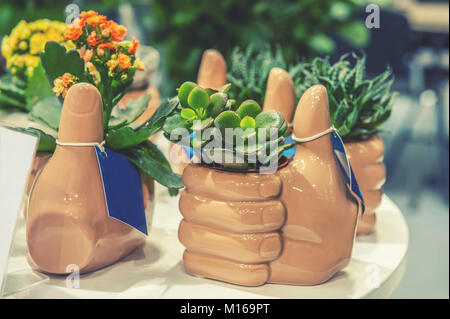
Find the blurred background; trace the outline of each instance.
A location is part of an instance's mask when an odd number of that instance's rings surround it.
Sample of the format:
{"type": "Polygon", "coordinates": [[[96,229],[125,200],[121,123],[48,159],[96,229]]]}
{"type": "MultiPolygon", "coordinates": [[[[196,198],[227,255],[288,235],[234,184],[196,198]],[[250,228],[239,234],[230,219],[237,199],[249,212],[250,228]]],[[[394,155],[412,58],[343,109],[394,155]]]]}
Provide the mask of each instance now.
{"type": "MultiPolygon", "coordinates": [[[[449,67],[449,2],[438,0],[338,0],[285,0],[263,1],[228,0],[215,1],[201,0],[94,0],[86,1],[14,0],[0,0],[0,38],[5,35],[21,20],[31,21],[42,18],[65,21],[65,7],[71,3],[77,4],[81,10],[95,10],[125,25],[130,36],[134,35],[143,43],[159,50],[159,67],[150,80],[166,96],[185,80],[195,80],[202,52],[208,48],[216,48],[228,57],[235,45],[245,47],[252,42],[279,45],[286,60],[291,64],[301,59],[310,59],[316,56],[331,55],[332,61],[347,51],[364,52],[367,56],[367,72],[377,74],[385,70],[387,65],[391,66],[395,75],[394,89],[400,93],[394,106],[392,116],[385,126],[383,136],[386,146],[387,181],[384,190],[399,206],[407,219],[410,232],[410,245],[407,269],[401,283],[392,296],[394,298],[449,298],[449,67]],[[381,8],[379,28],[368,29],[365,24],[367,4],[376,4],[381,8]]],[[[3,59],[0,63],[0,74],[5,71],[3,59]]]]}

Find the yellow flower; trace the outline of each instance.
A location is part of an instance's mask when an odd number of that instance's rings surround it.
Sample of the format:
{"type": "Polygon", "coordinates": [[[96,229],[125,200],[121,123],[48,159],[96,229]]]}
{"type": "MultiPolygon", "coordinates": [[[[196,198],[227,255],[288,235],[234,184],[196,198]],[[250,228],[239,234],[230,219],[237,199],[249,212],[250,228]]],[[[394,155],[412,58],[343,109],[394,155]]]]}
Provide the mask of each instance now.
{"type": "Polygon", "coordinates": [[[1,51],[7,62],[7,67],[15,74],[19,76],[29,76],[33,74],[33,68],[39,64],[39,53],[44,49],[46,41],[56,41],[62,43],[68,48],[73,48],[73,43],[65,41],[64,37],[64,33],[66,25],[62,22],[43,19],[28,23],[22,19],[13,29],[10,35],[3,38],[1,45],[1,51]]]}

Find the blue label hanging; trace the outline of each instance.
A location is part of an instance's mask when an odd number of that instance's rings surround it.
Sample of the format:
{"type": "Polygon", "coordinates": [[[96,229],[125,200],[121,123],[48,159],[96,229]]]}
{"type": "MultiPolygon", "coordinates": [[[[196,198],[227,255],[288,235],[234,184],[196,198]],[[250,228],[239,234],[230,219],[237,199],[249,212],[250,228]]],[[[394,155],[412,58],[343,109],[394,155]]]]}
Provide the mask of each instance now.
{"type": "Polygon", "coordinates": [[[359,198],[361,204],[362,210],[362,216],[365,210],[365,205],[361,190],[360,189],[351,166],[349,162],[345,151],[344,144],[341,138],[337,132],[333,131],[332,133],[331,131],[332,143],[335,155],[343,176],[346,183],[349,187],[352,193],[359,198]]]}
{"type": "Polygon", "coordinates": [[[121,155],[109,149],[105,148],[105,153],[102,153],[99,147],[95,146],[98,161],[104,190],[106,205],[109,217],[114,218],[138,230],[146,235],[148,234],[142,190],[142,185],[140,175],[136,167],[127,159],[121,155]]]}

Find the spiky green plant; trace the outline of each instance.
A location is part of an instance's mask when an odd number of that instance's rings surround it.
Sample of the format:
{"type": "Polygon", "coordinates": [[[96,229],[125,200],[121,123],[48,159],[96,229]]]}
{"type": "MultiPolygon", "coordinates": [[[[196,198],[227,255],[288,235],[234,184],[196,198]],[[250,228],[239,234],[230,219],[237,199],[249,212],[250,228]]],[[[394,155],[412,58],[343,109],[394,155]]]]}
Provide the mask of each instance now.
{"type": "Polygon", "coordinates": [[[230,69],[227,76],[229,81],[232,85],[230,93],[230,97],[236,100],[238,105],[245,99],[251,99],[256,100],[259,104],[263,105],[267,80],[270,70],[274,67],[286,68],[286,63],[283,57],[280,46],[276,48],[274,53],[268,43],[259,48],[254,44],[250,44],[244,51],[237,47],[233,49],[230,60],[230,69]]]}
{"type": "Polygon", "coordinates": [[[328,93],[331,124],[335,126],[341,137],[345,139],[361,139],[377,132],[379,128],[390,116],[396,93],[390,91],[394,80],[391,69],[387,68],[384,72],[371,79],[367,78],[366,71],[366,55],[359,56],[353,53],[352,55],[343,55],[336,63],[331,64],[328,57],[324,58],[316,58],[309,62],[301,62],[290,68],[289,72],[294,82],[297,98],[300,98],[307,89],[316,84],[321,84],[325,86],[328,93]]]}

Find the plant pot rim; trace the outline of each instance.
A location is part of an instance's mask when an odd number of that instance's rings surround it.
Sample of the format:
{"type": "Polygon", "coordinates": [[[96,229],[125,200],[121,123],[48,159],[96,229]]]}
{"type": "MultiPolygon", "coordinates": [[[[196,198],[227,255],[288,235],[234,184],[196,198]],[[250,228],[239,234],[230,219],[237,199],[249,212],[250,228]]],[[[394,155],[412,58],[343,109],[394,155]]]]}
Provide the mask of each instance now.
{"type": "MultiPolygon", "coordinates": [[[[221,171],[225,172],[236,173],[243,173],[241,174],[250,173],[259,173],[260,169],[261,168],[258,168],[254,169],[254,168],[242,170],[238,169],[224,167],[216,165],[216,166],[200,163],[196,164],[193,165],[199,165],[204,167],[221,171]]],[[[280,169],[285,167],[289,163],[289,159],[285,156],[282,156],[279,161],[279,163],[276,171],[280,170],[280,169]]]]}

